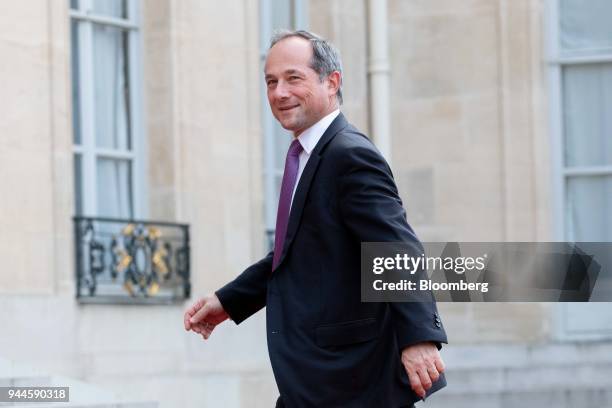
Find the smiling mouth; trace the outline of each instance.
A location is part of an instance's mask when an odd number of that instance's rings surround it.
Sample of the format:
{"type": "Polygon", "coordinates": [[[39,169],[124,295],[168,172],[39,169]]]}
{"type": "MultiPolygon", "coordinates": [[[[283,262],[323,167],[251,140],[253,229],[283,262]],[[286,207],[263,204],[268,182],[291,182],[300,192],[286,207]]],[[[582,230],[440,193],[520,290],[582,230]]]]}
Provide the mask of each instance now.
{"type": "Polygon", "coordinates": [[[299,106],[300,105],[294,105],[296,106],[284,107],[278,109],[281,111],[288,111],[295,108],[299,106]]]}

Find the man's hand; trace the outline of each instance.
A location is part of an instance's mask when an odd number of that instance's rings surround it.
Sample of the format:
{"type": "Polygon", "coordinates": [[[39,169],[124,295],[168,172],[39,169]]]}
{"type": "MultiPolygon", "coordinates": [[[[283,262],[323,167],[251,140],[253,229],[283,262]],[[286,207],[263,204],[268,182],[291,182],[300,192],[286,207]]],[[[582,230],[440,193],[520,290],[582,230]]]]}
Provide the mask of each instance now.
{"type": "Polygon", "coordinates": [[[440,374],[444,372],[444,364],[435,344],[430,342],[425,342],[412,345],[403,349],[401,355],[401,360],[405,368],[409,378],[412,390],[423,399],[428,391],[431,387],[433,382],[437,381],[440,374]]]}
{"type": "Polygon", "coordinates": [[[212,332],[216,326],[229,318],[218,298],[215,294],[212,294],[204,297],[193,304],[184,314],[184,324],[186,330],[191,330],[202,335],[205,340],[209,338],[212,332]]]}

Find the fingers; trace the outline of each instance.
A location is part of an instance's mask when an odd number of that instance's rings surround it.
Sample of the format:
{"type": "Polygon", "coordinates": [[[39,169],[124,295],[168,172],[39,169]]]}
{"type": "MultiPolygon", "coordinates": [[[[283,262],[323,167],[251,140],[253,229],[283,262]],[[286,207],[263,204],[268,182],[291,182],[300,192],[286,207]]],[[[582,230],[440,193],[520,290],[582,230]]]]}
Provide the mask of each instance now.
{"type": "Polygon", "coordinates": [[[201,299],[196,302],[188,309],[186,311],[184,315],[184,322],[185,330],[189,330],[192,328],[192,324],[190,320],[197,311],[201,309],[205,304],[205,303],[204,299],[201,299]]]}
{"type": "Polygon", "coordinates": [[[184,315],[184,326],[187,331],[191,329],[192,328],[191,324],[189,320],[191,318],[191,314],[190,316],[189,311],[186,311],[184,315]]]}
{"type": "Polygon", "coordinates": [[[205,341],[206,340],[211,336],[212,332],[216,326],[211,324],[210,324],[205,327],[203,332],[202,335],[205,341]]]}
{"type": "Polygon", "coordinates": [[[209,312],[209,306],[208,308],[206,304],[196,312],[192,315],[190,319],[190,323],[193,324],[201,322],[206,318],[209,312]]]}
{"type": "Polygon", "coordinates": [[[207,340],[216,326],[216,324],[212,323],[206,319],[209,313],[210,309],[206,298],[203,298],[194,303],[191,307],[187,309],[184,315],[184,325],[186,330],[191,330],[201,335],[203,339],[207,340]]]}
{"type": "MultiPolygon", "coordinates": [[[[430,389],[432,385],[432,381],[436,381],[438,379],[431,379],[428,368],[420,367],[415,370],[411,369],[408,373],[409,378],[411,387],[418,396],[425,399],[426,392],[430,389]]],[[[437,370],[436,375],[437,377],[437,370]]]]}
{"type": "Polygon", "coordinates": [[[438,356],[434,361],[436,369],[439,373],[443,373],[445,370],[445,366],[441,358],[438,356]]]}
{"type": "Polygon", "coordinates": [[[427,368],[427,374],[429,378],[432,382],[434,382],[438,380],[440,376],[440,374],[436,367],[434,363],[431,363],[427,368]]]}
{"type": "Polygon", "coordinates": [[[193,331],[199,334],[206,340],[209,338],[212,333],[212,332],[216,326],[214,324],[208,323],[199,323],[193,325],[193,331]]]}
{"type": "Polygon", "coordinates": [[[203,331],[203,323],[198,323],[196,324],[192,324],[191,326],[191,330],[199,334],[203,331]]]}
{"type": "Polygon", "coordinates": [[[433,383],[439,380],[440,374],[444,372],[444,364],[435,345],[431,343],[423,343],[405,348],[402,352],[402,363],[403,363],[409,378],[411,387],[417,395],[424,399],[427,391],[432,387],[433,383]]]}
{"type": "Polygon", "coordinates": [[[201,335],[209,337],[212,332],[216,326],[217,325],[209,321],[202,321],[200,322],[191,324],[191,330],[201,335]]]}
{"type": "Polygon", "coordinates": [[[417,395],[421,397],[422,398],[425,396],[426,392],[421,382],[421,379],[419,374],[415,371],[411,370],[412,371],[408,372],[408,376],[410,383],[411,387],[417,395]]]}

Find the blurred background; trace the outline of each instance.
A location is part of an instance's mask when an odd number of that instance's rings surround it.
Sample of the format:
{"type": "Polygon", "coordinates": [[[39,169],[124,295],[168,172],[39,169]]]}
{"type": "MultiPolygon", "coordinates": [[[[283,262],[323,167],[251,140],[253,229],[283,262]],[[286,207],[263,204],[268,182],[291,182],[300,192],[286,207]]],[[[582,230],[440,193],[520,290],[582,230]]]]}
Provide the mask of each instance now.
{"type": "MultiPolygon", "coordinates": [[[[86,407],[95,403],[115,407],[272,407],[278,394],[267,355],[264,314],[260,312],[239,326],[224,324],[207,342],[183,329],[182,312],[197,297],[218,288],[264,255],[273,236],[279,185],[290,135],[278,127],[267,106],[262,69],[269,38],[275,28],[307,28],[331,40],[342,52],[344,67],[344,112],[350,121],[370,136],[390,161],[411,224],[423,241],[612,241],[612,3],[608,0],[43,0],[0,1],[0,261],[0,385],[71,385],[71,399],[86,407]]],[[[605,303],[577,304],[529,303],[461,304],[439,304],[450,343],[443,351],[450,386],[418,407],[612,407],[612,305],[605,303]]]]}

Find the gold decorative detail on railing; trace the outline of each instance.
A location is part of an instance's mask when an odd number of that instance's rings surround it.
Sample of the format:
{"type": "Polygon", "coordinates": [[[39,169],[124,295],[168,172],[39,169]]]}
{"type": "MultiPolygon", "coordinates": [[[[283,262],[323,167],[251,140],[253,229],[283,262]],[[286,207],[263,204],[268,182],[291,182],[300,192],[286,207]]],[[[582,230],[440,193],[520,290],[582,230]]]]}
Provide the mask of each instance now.
{"type": "Polygon", "coordinates": [[[132,298],[161,296],[166,298],[174,292],[168,292],[168,288],[176,288],[184,293],[185,298],[189,295],[189,241],[188,226],[179,224],[144,222],[126,222],[122,220],[84,217],[75,217],[77,246],[77,269],[78,286],[77,297],[81,298],[87,295],[81,293],[81,288],[88,289],[89,297],[101,297],[95,293],[102,283],[105,287],[119,279],[123,281],[121,285],[127,296],[132,298]],[[113,235],[108,234],[109,226],[104,224],[119,224],[117,230],[121,233],[113,235]],[[97,275],[110,277],[101,280],[97,275]]]}

